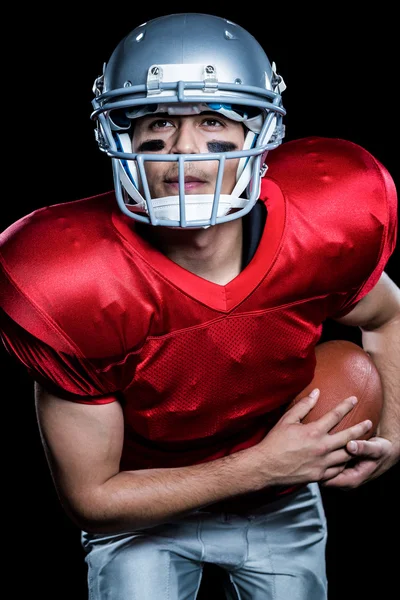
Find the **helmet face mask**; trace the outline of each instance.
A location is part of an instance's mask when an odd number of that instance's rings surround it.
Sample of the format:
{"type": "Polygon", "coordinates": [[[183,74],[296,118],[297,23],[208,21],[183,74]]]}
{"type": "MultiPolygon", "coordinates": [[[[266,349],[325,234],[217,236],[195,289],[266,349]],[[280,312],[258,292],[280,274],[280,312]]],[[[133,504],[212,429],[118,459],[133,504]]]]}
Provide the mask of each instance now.
{"type": "Polygon", "coordinates": [[[282,118],[285,114],[280,95],[285,86],[259,44],[246,30],[222,18],[203,14],[190,13],[172,15],[155,19],[136,28],[116,47],[102,75],[95,81],[92,119],[96,121],[96,136],[100,149],[111,156],[116,197],[122,211],[135,220],[156,225],[175,227],[205,227],[238,218],[249,212],[259,197],[261,178],[266,169],[265,158],[269,150],[276,148],[282,141],[284,134],[282,118]],[[212,111],[234,121],[242,122],[247,132],[243,148],[232,151],[180,154],[133,152],[131,140],[132,123],[141,116],[163,113],[171,116],[199,114],[212,111]],[[152,198],[146,172],[148,162],[174,162],[179,176],[179,193],[174,196],[152,198]],[[184,177],[190,163],[201,165],[204,160],[216,162],[218,173],[213,194],[185,194],[184,177]],[[238,161],[237,182],[230,195],[221,192],[225,166],[232,160],[238,161]]]}

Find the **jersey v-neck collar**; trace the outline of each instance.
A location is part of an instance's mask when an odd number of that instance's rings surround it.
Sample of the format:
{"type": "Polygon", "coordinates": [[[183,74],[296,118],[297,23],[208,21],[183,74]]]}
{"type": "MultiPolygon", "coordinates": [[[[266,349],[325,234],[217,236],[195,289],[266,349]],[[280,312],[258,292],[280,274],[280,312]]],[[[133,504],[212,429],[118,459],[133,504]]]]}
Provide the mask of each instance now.
{"type": "Polygon", "coordinates": [[[268,211],[268,215],[262,236],[257,249],[251,261],[235,278],[225,285],[221,285],[207,280],[191,272],[177,264],[158,250],[134,231],[131,219],[120,211],[113,211],[112,216],[113,225],[127,242],[129,247],[140,254],[149,266],[187,295],[213,309],[222,312],[230,312],[248,297],[268,275],[274,263],[283,238],[286,216],[285,199],[280,189],[275,182],[266,178],[263,183],[263,195],[268,211]]]}

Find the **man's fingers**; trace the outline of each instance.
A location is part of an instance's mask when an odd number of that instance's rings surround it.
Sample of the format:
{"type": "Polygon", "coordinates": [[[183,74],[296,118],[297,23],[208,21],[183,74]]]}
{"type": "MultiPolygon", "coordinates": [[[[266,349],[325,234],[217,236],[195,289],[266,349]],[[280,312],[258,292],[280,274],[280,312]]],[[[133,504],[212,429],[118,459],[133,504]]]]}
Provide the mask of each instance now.
{"type": "Polygon", "coordinates": [[[334,487],[342,489],[354,489],[371,477],[376,467],[373,461],[362,461],[362,462],[355,464],[354,467],[345,467],[342,471],[335,475],[335,468],[332,468],[329,474],[334,476],[328,478],[327,471],[325,480],[320,483],[325,487],[334,487]]]}
{"type": "MultiPolygon", "coordinates": [[[[323,432],[328,432],[340,422],[346,414],[353,409],[357,402],[357,398],[354,396],[350,396],[338,404],[332,409],[326,412],[326,414],[318,418],[315,422],[323,432]]],[[[317,387],[308,395],[298,401],[288,412],[288,418],[293,422],[301,421],[310,411],[315,405],[320,395],[320,391],[317,387]]],[[[344,445],[353,438],[359,437],[365,433],[369,429],[361,431],[357,436],[357,431],[355,431],[343,439],[342,445],[344,445]]]]}
{"type": "Polygon", "coordinates": [[[358,399],[354,396],[351,396],[338,403],[335,407],[328,411],[322,416],[318,419],[318,423],[322,430],[328,432],[340,422],[354,407],[357,403],[358,399]]]}
{"type": "Polygon", "coordinates": [[[287,419],[293,423],[301,421],[309,412],[316,403],[320,393],[320,391],[317,387],[316,389],[312,390],[308,395],[302,398],[287,411],[287,419]]]}
{"type": "MultiPolygon", "coordinates": [[[[351,454],[365,458],[379,459],[382,455],[384,450],[383,451],[382,445],[379,440],[363,440],[353,439],[347,443],[346,448],[351,454]]],[[[352,436],[355,438],[358,436],[352,436]]]]}
{"type": "Polygon", "coordinates": [[[328,467],[341,466],[345,466],[349,462],[355,458],[347,452],[345,448],[340,448],[329,453],[328,460],[328,467]]]}
{"type": "MultiPolygon", "coordinates": [[[[352,442],[357,440],[357,445],[359,442],[358,438],[362,437],[370,430],[372,426],[372,422],[367,419],[350,427],[338,432],[331,435],[332,448],[340,448],[344,447],[352,442]]],[[[357,448],[353,448],[353,453],[357,453],[357,448]]],[[[350,451],[350,447],[346,448],[350,451]]]]}

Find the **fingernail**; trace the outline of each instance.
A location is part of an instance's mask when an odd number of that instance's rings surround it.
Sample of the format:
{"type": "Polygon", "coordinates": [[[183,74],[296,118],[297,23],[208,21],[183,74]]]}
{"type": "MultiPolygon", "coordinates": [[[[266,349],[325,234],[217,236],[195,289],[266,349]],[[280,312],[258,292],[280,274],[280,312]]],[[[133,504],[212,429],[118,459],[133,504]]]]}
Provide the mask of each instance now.
{"type": "Polygon", "coordinates": [[[319,393],[319,389],[317,388],[313,390],[309,395],[310,397],[315,398],[317,397],[319,393]]]}
{"type": "Polygon", "coordinates": [[[357,449],[357,443],[354,441],[350,441],[348,445],[350,450],[353,452],[355,452],[357,449]]]}

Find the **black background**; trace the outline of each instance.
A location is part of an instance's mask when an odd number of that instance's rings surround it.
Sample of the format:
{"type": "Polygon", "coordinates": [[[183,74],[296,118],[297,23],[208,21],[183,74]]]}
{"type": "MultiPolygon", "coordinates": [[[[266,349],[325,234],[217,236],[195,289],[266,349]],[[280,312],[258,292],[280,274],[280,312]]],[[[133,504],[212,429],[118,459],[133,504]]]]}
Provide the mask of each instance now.
{"type": "MultiPolygon", "coordinates": [[[[5,27],[9,27],[13,42],[4,68],[3,149],[7,168],[4,177],[1,230],[35,208],[99,193],[112,187],[111,162],[97,150],[90,118],[93,82],[118,41],[137,25],[158,15],[189,10],[187,4],[175,2],[163,11],[138,11],[134,3],[113,3],[103,8],[83,5],[43,9],[40,5],[18,12],[11,7],[5,27]]],[[[272,3],[234,10],[205,5],[190,8],[226,17],[242,25],[256,36],[286,82],[287,88],[284,94],[287,140],[312,135],[346,138],[362,145],[388,168],[399,189],[398,66],[398,32],[395,28],[397,17],[387,4],[378,3],[348,14],[346,4],[327,3],[319,8],[272,3]]],[[[12,591],[10,598],[38,597],[44,600],[87,599],[86,571],[77,529],[64,514],[54,489],[41,446],[35,419],[32,385],[22,367],[3,350],[1,357],[3,374],[4,456],[3,490],[4,510],[3,548],[6,552],[6,567],[3,579],[8,576],[12,591]]],[[[330,582],[329,600],[348,598],[389,600],[398,594],[399,470],[398,465],[378,479],[352,492],[323,490],[330,531],[327,553],[328,574],[330,582]]],[[[360,342],[360,331],[326,322],[322,339],[340,338],[360,342]]],[[[218,572],[211,568],[203,582],[200,597],[204,598],[217,589],[218,572]]],[[[399,252],[398,248],[387,265],[386,272],[400,285],[399,252]]]]}

